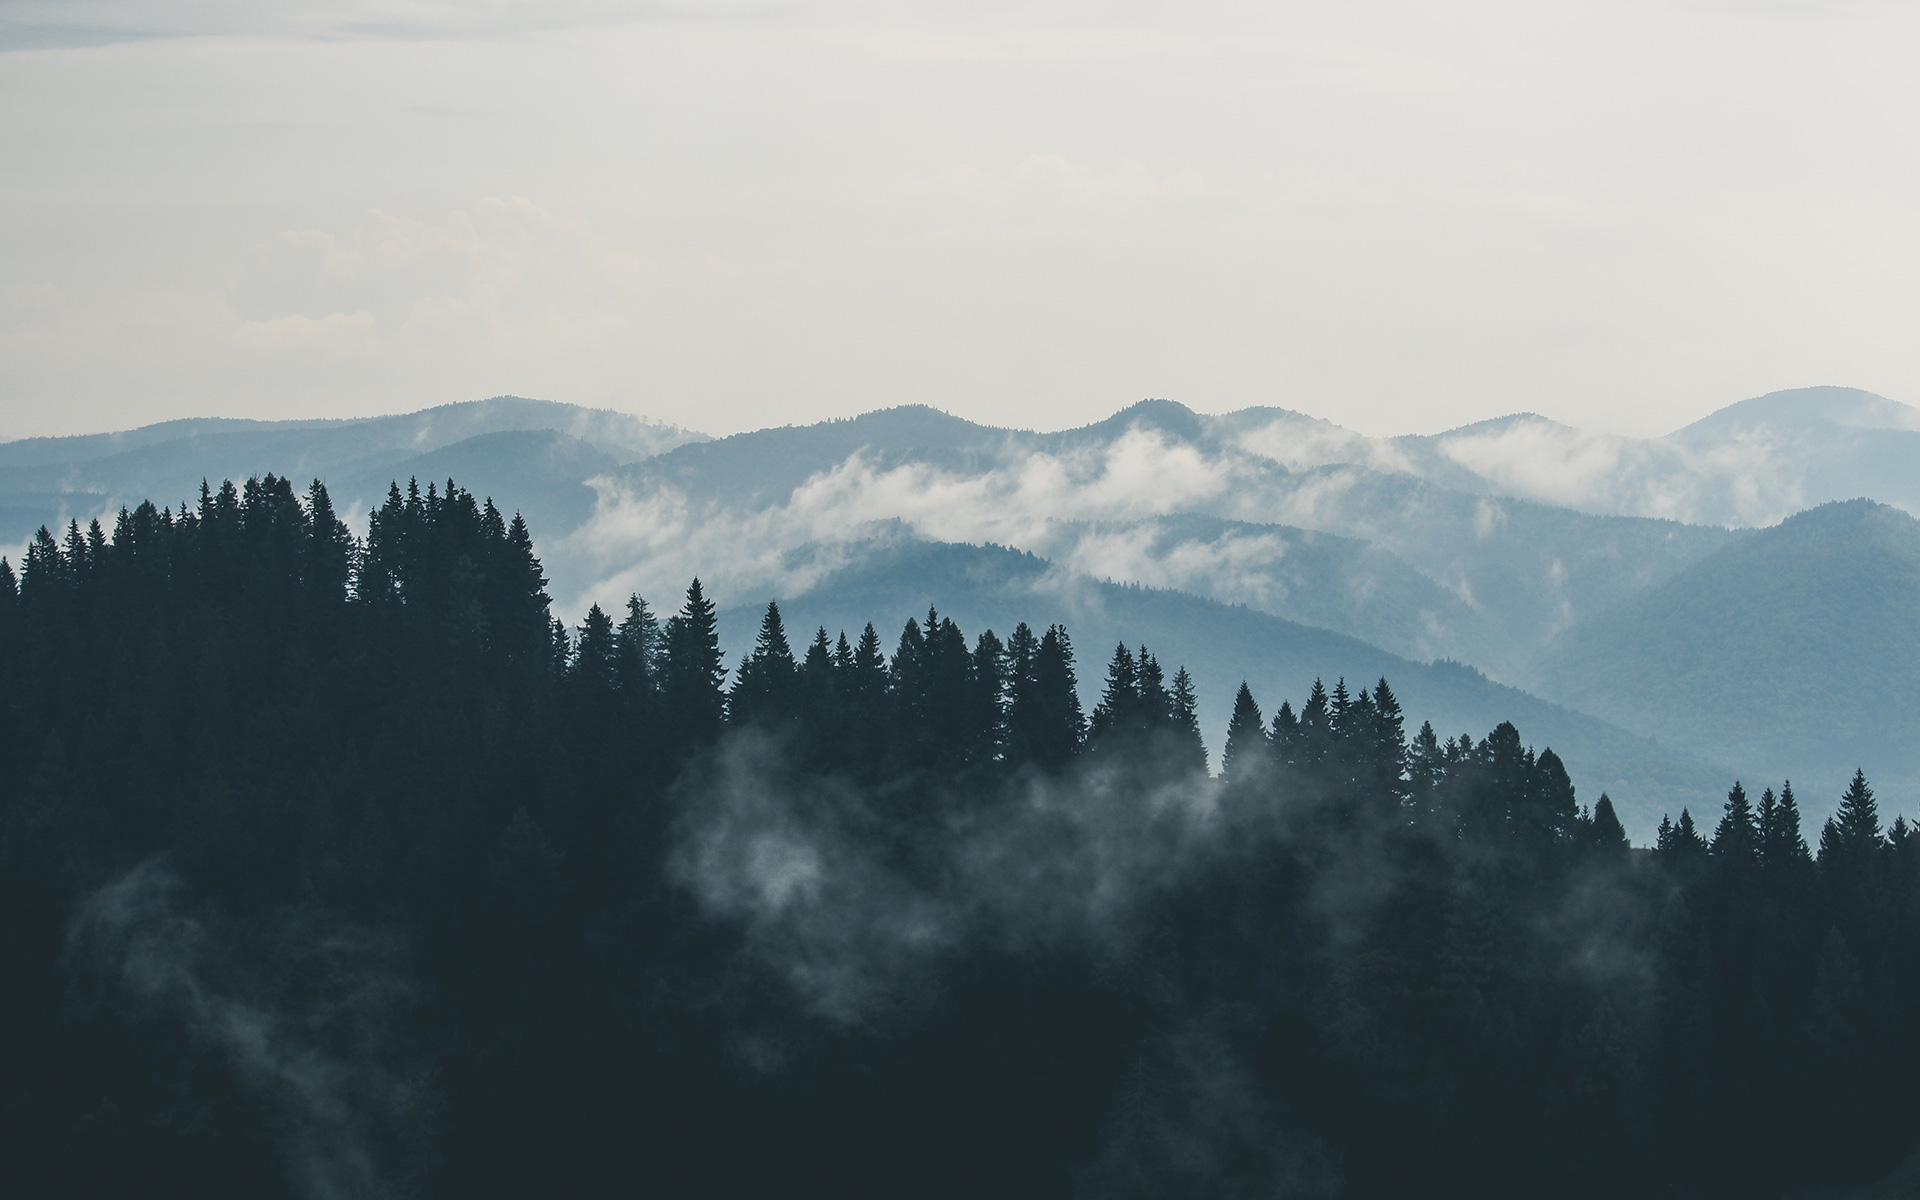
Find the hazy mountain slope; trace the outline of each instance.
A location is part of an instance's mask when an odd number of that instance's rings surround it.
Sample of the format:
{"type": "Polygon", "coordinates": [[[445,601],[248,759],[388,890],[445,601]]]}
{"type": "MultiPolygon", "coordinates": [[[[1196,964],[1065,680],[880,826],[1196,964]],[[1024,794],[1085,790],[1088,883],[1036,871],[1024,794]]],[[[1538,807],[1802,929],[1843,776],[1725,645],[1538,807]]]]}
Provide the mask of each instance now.
{"type": "Polygon", "coordinates": [[[960,469],[975,468],[1031,446],[1038,435],[983,426],[922,405],[908,405],[805,426],[772,427],[682,446],[627,469],[622,475],[634,485],[668,485],[695,499],[721,499],[733,506],[751,508],[781,502],[816,475],[863,453],[881,462],[922,461],[960,469]]]}
{"type": "Polygon", "coordinates": [[[1475,661],[1504,677],[1523,682],[1534,653],[1562,629],[1666,577],[1735,537],[1724,529],[1637,518],[1599,516],[1512,498],[1465,494],[1411,477],[1352,466],[1330,466],[1253,481],[1236,493],[1232,507],[1246,519],[1263,519],[1363,539],[1397,556],[1475,609],[1505,640],[1475,661]]]}
{"type": "Polygon", "coordinates": [[[873,521],[902,520],[915,535],[932,540],[1015,545],[1094,576],[1180,588],[1334,628],[1420,657],[1459,656],[1519,683],[1539,646],[1580,616],[1601,610],[1726,542],[1726,531],[1590,514],[1441,487],[1411,476],[1356,465],[1289,469],[1271,438],[1255,453],[1241,446],[1243,418],[1208,418],[1171,402],[1150,400],[1094,425],[1051,435],[990,429],[922,408],[893,409],[817,426],[763,430],[680,449],[625,469],[605,483],[605,510],[574,539],[583,574],[607,579],[645,555],[672,553],[657,531],[675,525],[712,546],[710,553],[751,565],[741,581],[783,589],[789,582],[769,573],[782,548],[849,537],[873,521]],[[1314,547],[1307,531],[1371,545],[1334,555],[1314,547]]]}
{"type": "MultiPolygon", "coordinates": [[[[874,543],[801,595],[777,596],[798,654],[817,626],[854,637],[871,620],[891,653],[905,619],[937,605],[972,637],[990,626],[1003,637],[1020,619],[1040,627],[1057,620],[1069,625],[1087,703],[1094,701],[1115,642],[1146,643],[1169,672],[1184,663],[1195,677],[1204,731],[1216,763],[1235,687],[1246,678],[1269,714],[1283,698],[1301,702],[1315,677],[1348,679],[1351,686],[1387,677],[1406,707],[1412,729],[1430,719],[1443,737],[1466,732],[1481,737],[1501,720],[1512,720],[1534,747],[1551,746],[1566,759],[1585,803],[1609,791],[1635,839],[1646,841],[1663,812],[1714,807],[1727,782],[1723,772],[1600,721],[1497,683],[1462,665],[1414,663],[1360,641],[1247,609],[1177,592],[1096,582],[1055,569],[1038,557],[1009,549],[893,540],[874,543]]],[[[750,647],[765,601],[757,597],[723,611],[723,645],[733,662],[750,647]]]]}
{"type": "Polygon", "coordinates": [[[1845,776],[1859,765],[1904,809],[1920,777],[1920,708],[1912,703],[1920,673],[1920,520],[1888,506],[1858,501],[1825,505],[1742,539],[1604,616],[1571,629],[1558,640],[1542,664],[1542,687],[1546,694],[1714,761],[1749,764],[1807,782],[1811,809],[1828,807],[1845,776]]]}
{"type": "Polygon", "coordinates": [[[612,467],[703,437],[625,414],[513,397],[447,405],[402,415],[349,420],[264,422],[231,420],[177,420],[122,433],[66,438],[36,438],[0,445],[0,544],[19,543],[38,526],[97,515],[119,503],[146,498],[169,504],[196,496],[201,479],[242,478],[272,470],[302,480],[313,477],[344,480],[398,469],[394,464],[480,435],[513,431],[550,431],[596,445],[612,467]]]}
{"type": "Polygon", "coordinates": [[[618,467],[614,455],[595,445],[548,429],[485,434],[355,474],[337,478],[328,486],[338,508],[364,510],[381,502],[393,483],[417,479],[423,488],[430,483],[443,485],[449,479],[477,496],[494,499],[504,512],[524,514],[532,530],[569,530],[590,516],[598,494],[583,481],[618,467]]]}
{"type": "Polygon", "coordinates": [[[1529,412],[1501,417],[1430,435],[1373,438],[1283,409],[1252,409],[1211,419],[1216,430],[1230,430],[1236,445],[1292,470],[1347,465],[1411,476],[1453,490],[1473,494],[1509,496],[1598,514],[1663,518],[1698,524],[1763,526],[1818,503],[1864,496],[1920,512],[1920,410],[1858,389],[1817,387],[1776,392],[1729,406],[1664,438],[1643,439],[1569,427],[1529,412]]]}
{"type": "Polygon", "coordinates": [[[54,437],[34,437],[0,442],[0,468],[26,466],[59,465],[91,461],[167,442],[227,434],[278,429],[322,429],[341,423],[321,419],[274,421],[226,418],[187,418],[161,422],[125,431],[54,437]]]}
{"type": "Polygon", "coordinates": [[[1291,526],[1232,521],[1190,513],[1128,522],[1064,522],[1052,528],[1040,547],[1057,565],[1091,577],[1193,593],[1357,637],[1402,656],[1423,660],[1450,656],[1476,662],[1498,661],[1510,651],[1511,637],[1491,617],[1396,556],[1366,541],[1291,526]]]}
{"type": "Polygon", "coordinates": [[[1856,388],[1821,386],[1778,391],[1727,406],[1671,434],[1668,440],[1698,443],[1750,436],[1764,430],[1791,430],[1833,426],[1863,430],[1894,430],[1920,432],[1920,409],[1856,388]]]}

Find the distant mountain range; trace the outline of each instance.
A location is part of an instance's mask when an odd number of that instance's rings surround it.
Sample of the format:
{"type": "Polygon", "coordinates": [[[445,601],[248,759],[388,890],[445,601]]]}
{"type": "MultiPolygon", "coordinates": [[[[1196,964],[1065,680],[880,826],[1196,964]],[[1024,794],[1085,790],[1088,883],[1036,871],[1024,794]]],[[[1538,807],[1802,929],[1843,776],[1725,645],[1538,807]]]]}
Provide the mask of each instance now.
{"type": "Polygon", "coordinates": [[[1215,751],[1232,689],[1245,676],[1267,706],[1302,696],[1313,677],[1391,678],[1415,721],[1431,717],[1444,736],[1514,719],[1529,740],[1561,750],[1588,800],[1610,790],[1637,839],[1680,804],[1712,810],[1733,775],[1768,781],[1793,772],[1809,813],[1823,812],[1854,763],[1868,767],[1890,808],[1911,811],[1920,787],[1920,730],[1900,702],[1919,681],[1920,523],[1900,510],[1920,511],[1920,410],[1850,388],[1808,388],[1739,402],[1660,440],[1587,433],[1524,413],[1431,436],[1375,439],[1281,408],[1204,416],[1170,401],[1144,401],[1088,427],[1051,433],[991,428],[919,406],[717,439],[624,415],[509,397],[357,421],[175,421],[122,433],[0,443],[0,547],[22,543],[38,525],[86,519],[139,499],[190,501],[202,481],[266,472],[324,478],[354,523],[395,481],[453,479],[529,517],[564,616],[641,591],[664,610],[697,572],[728,608],[730,648],[745,648],[749,615],[778,597],[796,629],[877,626],[890,641],[905,617],[938,603],[969,629],[1068,620],[1090,692],[1117,637],[1193,669],[1215,751]]]}
{"type": "Polygon", "coordinates": [[[530,485],[524,506],[571,513],[575,507],[546,495],[553,481],[569,476],[576,487],[589,476],[705,437],[626,414],[512,397],[447,405],[402,415],[343,420],[260,421],[225,419],[174,420],[123,432],[0,442],[0,546],[22,543],[39,525],[89,519],[141,498],[172,505],[197,498],[200,482],[274,471],[301,480],[323,476],[344,507],[383,495],[390,480],[414,474],[433,479],[441,467],[486,465],[504,470],[503,483],[530,485]]]}

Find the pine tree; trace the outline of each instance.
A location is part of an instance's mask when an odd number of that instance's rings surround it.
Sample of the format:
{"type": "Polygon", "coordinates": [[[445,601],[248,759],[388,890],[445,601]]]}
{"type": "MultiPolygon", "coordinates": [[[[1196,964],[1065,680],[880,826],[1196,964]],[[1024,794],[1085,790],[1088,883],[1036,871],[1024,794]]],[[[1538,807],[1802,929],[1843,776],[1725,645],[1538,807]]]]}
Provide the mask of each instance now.
{"type": "Polygon", "coordinates": [[[411,533],[406,507],[396,482],[391,482],[384,502],[370,514],[356,591],[359,600],[382,604],[399,604],[401,600],[411,533]]]}
{"type": "Polygon", "coordinates": [[[1204,774],[1208,771],[1208,758],[1197,714],[1197,698],[1191,676],[1182,665],[1176,672],[1169,695],[1170,722],[1175,748],[1172,758],[1176,769],[1185,773],[1204,774]]]}
{"type": "Polygon", "coordinates": [[[569,674],[588,702],[600,706],[607,705],[620,683],[620,667],[618,643],[612,622],[596,603],[591,606],[583,621],[573,645],[569,674]]]}
{"type": "Polygon", "coordinates": [[[1681,817],[1673,827],[1671,850],[1683,860],[1692,861],[1704,856],[1708,850],[1705,838],[1698,831],[1688,809],[1683,807],[1681,817]]]}
{"type": "Polygon", "coordinates": [[[1144,644],[1139,647],[1136,657],[1136,687],[1139,709],[1139,718],[1144,728],[1151,730],[1165,729],[1170,725],[1173,715],[1173,700],[1167,689],[1163,669],[1144,644]]]}
{"type": "Polygon", "coordinates": [[[1328,708],[1329,726],[1336,741],[1346,738],[1357,732],[1353,727],[1353,723],[1348,720],[1353,701],[1343,676],[1337,679],[1335,687],[1329,697],[1328,708]]]}
{"type": "Polygon", "coordinates": [[[783,727],[797,718],[798,669],[794,661],[777,603],[769,602],[752,651],[743,658],[735,676],[728,703],[730,722],[737,726],[757,724],[766,727],[783,727]]]}
{"type": "Polygon", "coordinates": [[[1820,840],[1820,860],[1823,866],[1831,859],[1843,860],[1853,868],[1870,861],[1883,842],[1875,797],[1861,770],[1856,770],[1835,814],[1826,824],[1820,840]]]}
{"type": "Polygon", "coordinates": [[[629,704],[638,703],[643,696],[650,696],[657,691],[659,680],[659,658],[663,651],[662,636],[658,621],[643,598],[635,592],[629,596],[625,617],[617,629],[620,682],[629,704]]]}
{"type": "MultiPolygon", "coordinates": [[[[819,694],[814,689],[814,681],[830,686],[834,678],[835,666],[834,649],[824,626],[819,626],[802,659],[801,668],[803,676],[809,680],[809,695],[819,694]]],[[[845,646],[845,637],[841,634],[841,644],[845,646]]]]}
{"type": "Polygon", "coordinates": [[[848,656],[842,680],[845,725],[842,743],[835,758],[862,776],[872,777],[879,772],[890,751],[892,723],[889,702],[889,669],[875,626],[868,622],[848,656]]]}
{"type": "Polygon", "coordinates": [[[1008,638],[1005,653],[1005,687],[1006,741],[1004,755],[1009,763],[1032,762],[1035,756],[1033,717],[1037,702],[1035,664],[1040,641],[1026,622],[1019,622],[1008,638]]]}
{"type": "Polygon", "coordinates": [[[1589,829],[1590,843],[1600,855],[1624,857],[1630,848],[1630,841],[1618,817],[1609,796],[1603,793],[1595,804],[1589,829]]]}
{"type": "Polygon", "coordinates": [[[1757,834],[1759,841],[1759,860],[1763,870],[1770,874],[1784,876],[1811,865],[1810,851],[1802,834],[1800,816],[1789,780],[1784,784],[1777,802],[1770,788],[1763,793],[1757,823],[1757,834]]]}
{"type": "Polygon", "coordinates": [[[58,603],[72,584],[72,577],[64,554],[46,526],[42,524],[28,545],[23,558],[20,588],[22,600],[52,605],[58,603]]]}
{"type": "Polygon", "coordinates": [[[1098,747],[1112,738],[1127,740],[1137,735],[1143,725],[1136,660],[1123,641],[1117,646],[1109,664],[1103,693],[1089,720],[1088,739],[1090,747],[1098,747]]]}
{"type": "Polygon", "coordinates": [[[1523,828],[1534,834],[1545,834],[1549,823],[1530,814],[1537,765],[1531,751],[1524,745],[1514,724],[1503,721],[1475,748],[1474,756],[1478,785],[1465,790],[1461,815],[1465,832],[1476,840],[1494,838],[1507,829],[1523,828]]]}
{"type": "Polygon", "coordinates": [[[1299,722],[1289,701],[1283,699],[1271,722],[1268,732],[1268,755],[1271,762],[1277,766],[1290,768],[1301,766],[1301,732],[1299,722]]]}
{"type": "Polygon", "coordinates": [[[1728,869],[1744,870],[1758,865],[1760,841],[1759,831],[1747,796],[1741,783],[1736,781],[1729,793],[1722,817],[1714,834],[1711,852],[1717,863],[1728,869]]]}
{"type": "Polygon", "coordinates": [[[1009,714],[1010,740],[1035,764],[1050,770],[1063,767],[1080,748],[1085,736],[1085,722],[1078,694],[1072,646],[1065,628],[1054,624],[1041,636],[1033,654],[1030,690],[1024,699],[1017,694],[1009,714]]]}
{"type": "Polygon", "coordinates": [[[1256,777],[1268,750],[1268,741],[1261,712],[1248,684],[1243,680],[1236,694],[1222,754],[1222,777],[1230,781],[1239,781],[1256,777]]]}
{"type": "Polygon", "coordinates": [[[15,659],[19,652],[14,643],[17,628],[18,586],[14,571],[6,557],[0,555],[0,713],[5,712],[9,704],[8,698],[18,694],[11,677],[15,659]]]}
{"type": "Polygon", "coordinates": [[[721,685],[727,673],[719,647],[715,606],[706,596],[697,577],[690,584],[682,610],[667,622],[662,685],[663,709],[672,734],[668,744],[684,750],[718,736],[724,722],[726,698],[721,685]]]}
{"type": "Polygon", "coordinates": [[[1882,881],[1881,858],[1886,844],[1882,835],[1874,795],[1862,772],[1857,769],[1834,816],[1824,822],[1817,861],[1820,881],[1836,921],[1848,931],[1857,933],[1872,911],[1878,907],[1882,881]]]}
{"type": "Polygon", "coordinates": [[[1394,807],[1404,807],[1410,795],[1407,785],[1408,750],[1402,706],[1385,678],[1380,677],[1370,697],[1370,723],[1368,742],[1369,785],[1380,789],[1392,797],[1394,807]]]}
{"type": "Polygon", "coordinates": [[[1324,764],[1332,753],[1334,736],[1327,692],[1321,679],[1316,678],[1310,691],[1309,697],[1300,710],[1294,762],[1301,767],[1315,769],[1324,764]]]}
{"type": "Polygon", "coordinates": [[[994,761],[1002,756],[1006,739],[1007,659],[1005,648],[990,628],[979,635],[972,656],[970,676],[972,690],[966,725],[967,743],[965,761],[978,763],[994,761]]]}
{"type": "Polygon", "coordinates": [[[1438,803],[1440,786],[1446,775],[1446,759],[1431,723],[1423,720],[1421,728],[1410,741],[1407,753],[1408,796],[1413,818],[1419,822],[1425,822],[1435,814],[1438,803]]]}
{"type": "Polygon", "coordinates": [[[1514,813],[1515,831],[1542,844],[1570,845],[1578,827],[1578,808],[1574,786],[1562,761],[1551,748],[1545,748],[1533,762],[1529,780],[1521,791],[1514,813]]]}
{"type": "Polygon", "coordinates": [[[346,598],[353,571],[356,548],[355,539],[345,523],[336,516],[326,487],[316,477],[307,491],[305,545],[302,557],[302,583],[314,600],[336,603],[346,598]]]}
{"type": "Polygon", "coordinates": [[[963,631],[949,618],[940,616],[930,606],[926,631],[921,725],[914,731],[921,761],[931,767],[950,770],[982,759],[987,714],[978,706],[973,661],[963,631]]]}
{"type": "Polygon", "coordinates": [[[533,639],[533,631],[545,623],[550,603],[542,564],[535,554],[531,534],[523,518],[517,512],[508,527],[507,540],[500,553],[502,577],[501,586],[502,601],[496,622],[500,630],[498,643],[511,656],[517,656],[533,639]]]}

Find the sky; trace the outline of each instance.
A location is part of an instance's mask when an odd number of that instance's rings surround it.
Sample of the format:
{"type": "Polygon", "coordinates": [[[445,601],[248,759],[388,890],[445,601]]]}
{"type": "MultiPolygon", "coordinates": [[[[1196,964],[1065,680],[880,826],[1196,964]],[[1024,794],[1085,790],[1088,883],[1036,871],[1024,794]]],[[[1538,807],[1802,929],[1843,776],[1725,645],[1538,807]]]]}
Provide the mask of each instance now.
{"type": "Polygon", "coordinates": [[[421,0],[0,0],[0,437],[84,432],[186,416],[352,417],[509,393],[618,409],[717,434],[920,402],[993,424],[1062,429],[1157,395],[1209,412],[1278,404],[1375,434],[1430,432],[1518,410],[1631,436],[1661,435],[1730,402],[1780,388],[1841,383],[1920,403],[1920,2],[1552,0],[879,4],[829,0],[495,0],[467,5],[421,0]]]}

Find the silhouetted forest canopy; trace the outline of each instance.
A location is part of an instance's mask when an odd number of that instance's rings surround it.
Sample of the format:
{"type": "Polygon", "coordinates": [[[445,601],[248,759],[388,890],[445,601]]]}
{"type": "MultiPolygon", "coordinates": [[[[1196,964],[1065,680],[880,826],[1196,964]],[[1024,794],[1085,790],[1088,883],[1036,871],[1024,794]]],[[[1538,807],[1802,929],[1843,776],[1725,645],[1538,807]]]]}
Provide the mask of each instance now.
{"type": "Polygon", "coordinates": [[[335,514],[324,487],[267,476],[36,539],[0,586],[0,1174],[10,1195],[391,1196],[1015,1196],[1796,1195],[1880,1178],[1912,1151],[1920,1108],[1920,843],[1903,819],[1884,829],[1863,776],[1808,846],[1792,787],[1731,788],[1723,811],[1667,821],[1654,848],[1632,849],[1605,795],[1583,807],[1560,759],[1505,723],[1481,737],[1411,732],[1389,683],[1322,685],[1268,716],[1243,684],[1212,776],[1186,671],[1126,644],[1092,667],[1061,626],[968,633],[932,609],[898,633],[787,630],[771,603],[754,644],[730,658],[698,580],[664,613],[637,596],[570,629],[554,619],[530,530],[454,484],[394,487],[359,538],[335,514]],[[1078,673],[1103,670],[1099,703],[1082,710],[1078,673]]]}

